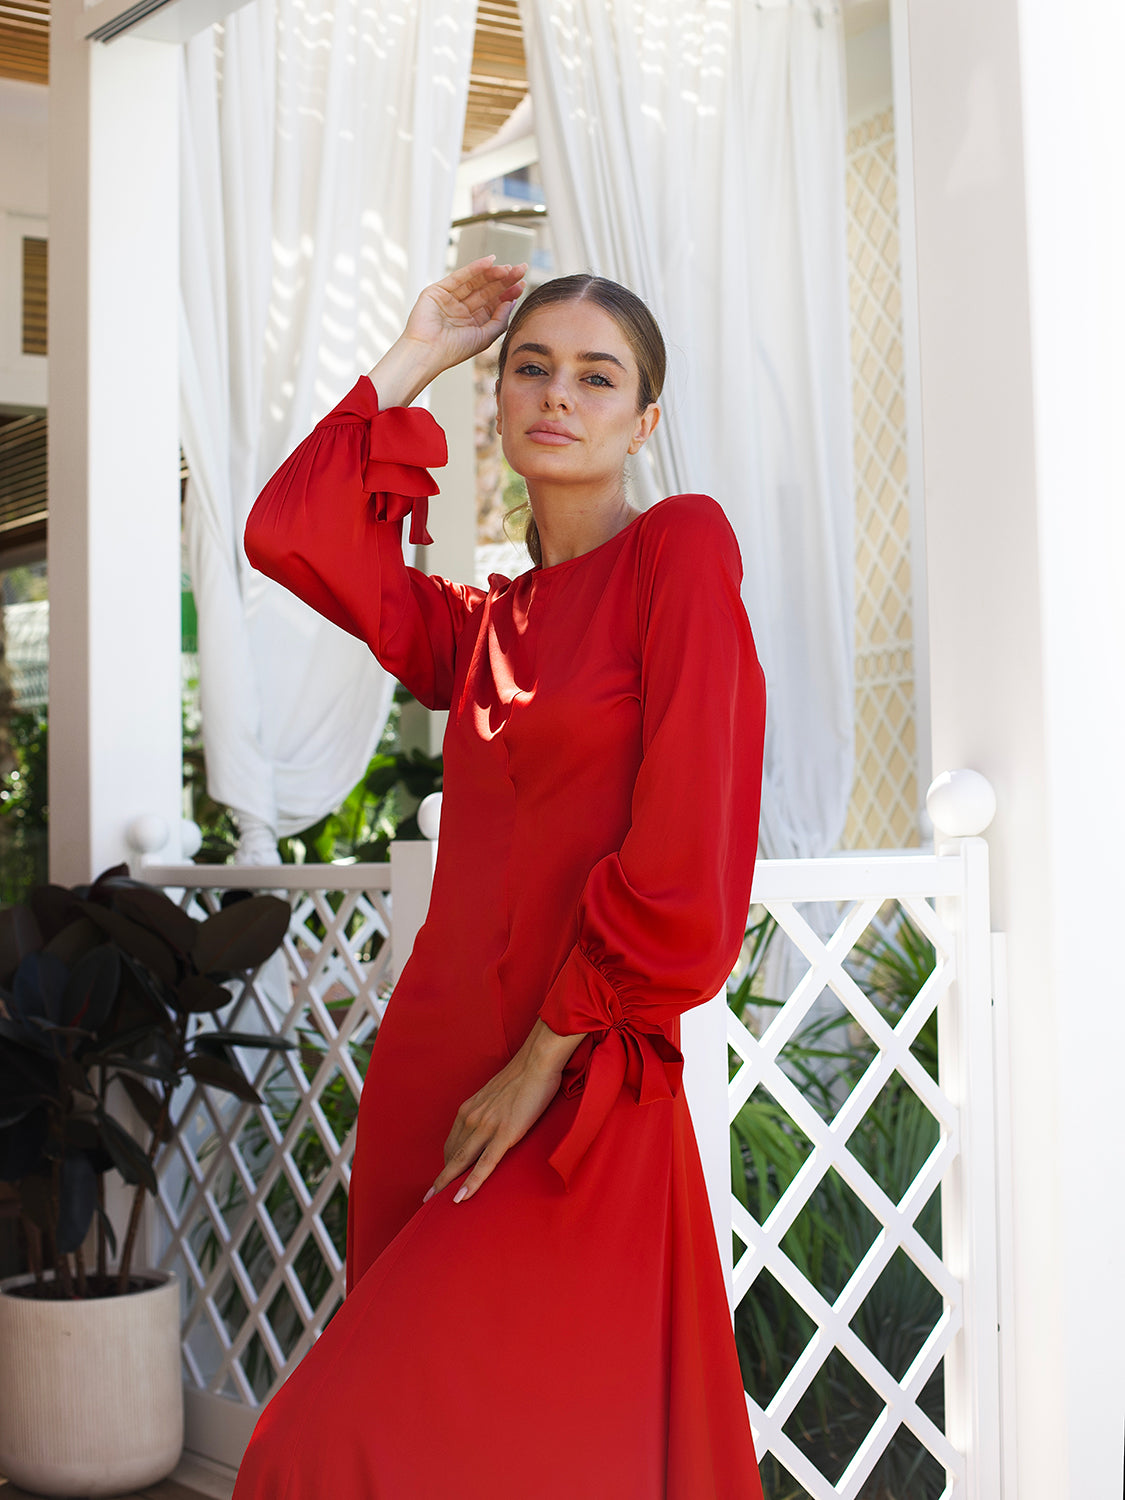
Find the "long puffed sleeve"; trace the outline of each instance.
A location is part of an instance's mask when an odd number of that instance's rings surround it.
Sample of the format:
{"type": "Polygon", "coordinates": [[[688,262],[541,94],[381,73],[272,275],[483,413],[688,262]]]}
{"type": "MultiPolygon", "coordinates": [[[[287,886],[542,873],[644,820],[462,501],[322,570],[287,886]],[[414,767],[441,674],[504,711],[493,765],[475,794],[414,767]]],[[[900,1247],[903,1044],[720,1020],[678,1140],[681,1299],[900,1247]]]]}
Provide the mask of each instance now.
{"type": "Polygon", "coordinates": [[[375,388],[365,375],[282,465],[257,498],[244,531],[248,561],[342,628],[367,642],[384,667],[429,708],[448,708],[452,689],[457,638],[484,595],[481,590],[425,575],[404,563],[401,542],[402,519],[411,515],[411,542],[431,542],[426,526],[428,499],[438,488],[427,468],[447,463],[445,436],[434,418],[422,408],[389,408],[381,413],[375,388]]]}
{"type": "Polygon", "coordinates": [[[631,824],[619,850],[598,861],[587,879],[578,907],[578,935],[538,1014],[558,1034],[590,1033],[564,1086],[584,1094],[575,1122],[551,1160],[566,1182],[600,1128],[622,1087],[628,1085],[641,1103],[670,1096],[680,1088],[682,1060],[674,1041],[678,1014],[718,993],[736,962],[745,931],[757,844],[765,710],[764,679],[739,591],[742,569],[737,543],[721,508],[706,496],[682,496],[666,501],[646,519],[640,598],[642,759],[632,799],[631,824]]]}

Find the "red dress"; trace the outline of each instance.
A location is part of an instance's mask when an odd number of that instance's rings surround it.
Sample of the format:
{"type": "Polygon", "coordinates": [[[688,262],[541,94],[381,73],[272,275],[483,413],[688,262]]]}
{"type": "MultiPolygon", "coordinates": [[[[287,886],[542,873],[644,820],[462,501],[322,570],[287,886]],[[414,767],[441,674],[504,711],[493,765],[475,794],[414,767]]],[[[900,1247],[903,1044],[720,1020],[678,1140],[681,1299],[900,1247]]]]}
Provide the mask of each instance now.
{"type": "Polygon", "coordinates": [[[448,709],[441,834],[430,908],[377,1036],[359,1111],[349,1209],[347,1298],[323,1335],[262,1413],[240,1470],[234,1500],[759,1500],[761,1492],[706,1190],[680,1077],[679,1014],[720,990],[741,947],[756,851],[764,710],[764,682],[740,596],[741,560],[731,528],[715,501],[695,494],[666,498],[588,554],[479,589],[427,576],[403,564],[400,524],[413,509],[412,535],[424,540],[430,465],[446,462],[442,430],[423,409],[379,408],[366,376],[285,463],[258,498],[245,533],[249,560],[357,637],[428,707],[448,709]],[[590,1033],[574,1053],[555,1101],[472,1199],[454,1205],[455,1184],[423,1206],[457,1110],[521,1045],[538,1015],[557,1033],[590,1033]]]}

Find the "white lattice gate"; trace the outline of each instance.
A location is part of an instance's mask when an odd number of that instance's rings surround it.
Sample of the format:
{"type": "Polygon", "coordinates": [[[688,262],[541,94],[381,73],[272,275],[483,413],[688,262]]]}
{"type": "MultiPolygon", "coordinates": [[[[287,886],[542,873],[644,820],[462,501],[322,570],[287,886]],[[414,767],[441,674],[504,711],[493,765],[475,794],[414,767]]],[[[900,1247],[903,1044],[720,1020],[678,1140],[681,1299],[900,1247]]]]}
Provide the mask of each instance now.
{"type": "Polygon", "coordinates": [[[809,1495],[814,1500],[996,1500],[1000,1493],[993,1014],[986,844],[977,838],[957,841],[940,854],[762,863],[754,892],[759,931],[776,923],[765,980],[744,989],[728,1015],[736,1324],[751,1414],[770,1500],[809,1495]],[[772,973],[789,976],[782,996],[760,996],[772,973]]]}
{"type": "MultiPolygon", "coordinates": [[[[966,839],[942,853],[760,863],[752,915],[769,957],[728,996],[729,1138],[721,1109],[699,1128],[712,1182],[731,1182],[736,1332],[768,1500],[994,1500],[999,1494],[994,1147],[987,851],[982,839],[966,839]]],[[[158,1264],[178,1271],[185,1286],[184,1353],[190,1447],[222,1461],[236,1463],[262,1401],[317,1337],[342,1297],[346,1193],[361,1075],[393,976],[388,866],[331,872],[345,890],[325,890],[323,869],[271,871],[269,880],[288,885],[294,913],[284,956],[247,983],[225,1025],[297,1037],[297,1051],[242,1056],[266,1102],[261,1108],[191,1087],[176,1100],[177,1139],[164,1158],[151,1244],[158,1264]]],[[[259,871],[150,870],[186,904],[213,907],[225,885],[249,886],[259,871]]],[[[405,927],[401,951],[412,941],[428,860],[396,898],[405,927]]],[[[715,1070],[722,1025],[710,1028],[715,1070]]]]}

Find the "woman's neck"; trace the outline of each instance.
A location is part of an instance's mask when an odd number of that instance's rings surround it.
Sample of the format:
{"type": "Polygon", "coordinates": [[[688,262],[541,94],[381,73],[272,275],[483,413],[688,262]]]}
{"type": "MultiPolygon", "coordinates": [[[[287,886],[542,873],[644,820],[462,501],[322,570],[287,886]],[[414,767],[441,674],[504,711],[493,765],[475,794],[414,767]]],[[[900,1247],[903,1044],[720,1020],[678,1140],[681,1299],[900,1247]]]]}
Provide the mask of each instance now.
{"type": "Polygon", "coordinates": [[[629,506],[622,483],[610,491],[585,491],[575,486],[529,486],[529,500],[539,535],[543,566],[547,567],[575,558],[598,547],[621,531],[638,513],[629,506]]]}

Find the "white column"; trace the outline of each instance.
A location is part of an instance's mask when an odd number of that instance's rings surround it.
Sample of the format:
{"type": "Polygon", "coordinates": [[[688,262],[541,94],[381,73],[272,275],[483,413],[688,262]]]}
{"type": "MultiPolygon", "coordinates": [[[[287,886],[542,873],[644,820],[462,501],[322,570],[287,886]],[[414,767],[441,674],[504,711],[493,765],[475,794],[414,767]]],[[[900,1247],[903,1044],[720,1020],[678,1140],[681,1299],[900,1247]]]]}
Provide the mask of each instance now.
{"type": "MultiPolygon", "coordinates": [[[[1125,898],[1125,809],[1121,793],[1125,724],[1125,463],[1121,437],[1125,418],[1125,291],[1125,186],[1121,158],[1125,119],[1119,67],[1125,51],[1125,13],[1098,0],[1018,0],[1029,255],[1047,797],[1047,835],[1054,1027],[1047,1066],[1057,1080],[1058,1239],[1063,1405],[1054,1417],[1066,1434],[1065,1493],[1076,1498],[1122,1492],[1125,1316],[1121,1287],[1125,1202],[1120,1189],[1125,1152],[1120,1061],[1125,1057],[1125,1010],[1117,952],[1125,898]]],[[[1021,1186],[1026,1199],[1017,1237],[1031,1233],[1036,1163],[1024,1156],[1021,1186]]]]}
{"type": "Polygon", "coordinates": [[[78,39],[81,3],[56,0],[51,17],[50,157],[49,587],[51,611],[49,737],[50,866],[53,881],[82,882],[129,855],[124,828],[137,814],[154,813],[166,821],[172,838],[159,857],[177,859],[181,797],[178,391],[178,49],[127,37],[105,45],[78,39]]]}
{"type": "Polygon", "coordinates": [[[1125,1039],[1114,939],[1123,904],[1120,757],[1125,735],[1122,459],[1115,444],[1125,390],[1113,357],[1125,338],[1120,286],[1122,186],[1118,157],[1125,111],[1113,73],[1125,36],[1117,9],[1084,0],[1063,8],[1036,0],[909,0],[894,16],[908,22],[927,546],[934,766],[973,766],[994,783],[999,809],[990,834],[994,926],[1007,934],[1011,1112],[1012,1181],[997,1188],[1011,1197],[1015,1253],[1000,1268],[1014,1311],[1014,1361],[1002,1372],[1016,1417],[1004,1437],[1003,1500],[1076,1500],[1120,1494],[1125,1383],[1119,1353],[1125,1333],[1117,1277],[1125,1219],[1120,1189],[1120,1065],[1125,1039]]]}

